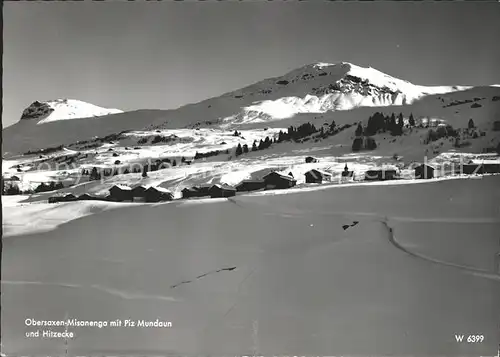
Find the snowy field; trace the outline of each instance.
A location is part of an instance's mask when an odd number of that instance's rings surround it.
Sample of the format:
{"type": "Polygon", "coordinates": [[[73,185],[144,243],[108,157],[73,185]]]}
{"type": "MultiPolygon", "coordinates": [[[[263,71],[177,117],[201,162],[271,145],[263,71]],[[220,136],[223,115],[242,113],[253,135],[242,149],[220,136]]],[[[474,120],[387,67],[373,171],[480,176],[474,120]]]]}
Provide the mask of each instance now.
{"type": "Polygon", "coordinates": [[[414,185],[355,185],[277,195],[243,195],[234,198],[158,204],[115,204],[95,202],[76,202],[50,206],[44,203],[22,204],[12,199],[4,209],[8,221],[29,225],[25,217],[36,217],[36,212],[20,215],[26,209],[42,212],[52,208],[54,219],[59,219],[61,209],[76,212],[81,218],[58,223],[45,232],[6,236],[3,241],[2,282],[2,352],[8,355],[207,355],[367,355],[494,356],[498,348],[498,317],[500,313],[500,277],[495,254],[499,252],[498,235],[500,228],[500,176],[490,176],[479,179],[436,180],[414,185]],[[25,338],[25,318],[52,320],[71,318],[82,320],[156,320],[173,322],[169,328],[112,327],[74,327],[72,340],[25,338]],[[455,334],[484,335],[483,343],[456,343],[455,334]]]}
{"type": "MultiPolygon", "coordinates": [[[[2,196],[3,230],[1,351],[9,355],[85,356],[178,355],[192,356],[291,355],[363,355],[494,356],[498,349],[498,317],[500,313],[500,176],[452,176],[459,163],[498,160],[499,87],[417,86],[375,70],[344,62],[333,65],[318,62],[225,94],[173,110],[142,110],[123,112],[75,100],[58,100],[31,104],[19,122],[3,130],[3,176],[26,195],[2,196]],[[178,200],[184,187],[220,183],[236,185],[244,179],[259,178],[273,170],[293,175],[298,185],[292,189],[241,194],[229,199],[178,200]],[[61,193],[105,195],[114,184],[157,186],[171,190],[176,200],[159,204],[86,201],[47,204],[48,197],[61,193]],[[172,322],[169,328],[119,327],[69,327],[70,339],[26,337],[38,328],[25,326],[26,317],[38,321],[72,319],[101,321],[156,320],[172,322]],[[378,111],[388,116],[402,114],[403,135],[393,135],[384,129],[374,135],[376,150],[353,152],[352,147],[358,125],[368,126],[368,118],[378,111]],[[384,166],[396,169],[405,180],[359,183],[367,170],[384,166]],[[264,140],[272,140],[307,123],[314,125],[318,132],[258,148],[264,140]],[[435,179],[413,180],[413,163],[426,161],[436,166],[435,179]],[[304,174],[314,168],[332,173],[332,183],[306,184],[304,174]],[[82,171],[95,168],[117,173],[92,182],[82,171]],[[33,193],[40,183],[59,182],[65,187],[55,192],[33,193]],[[157,162],[172,162],[172,166],[142,175],[142,167],[157,162]],[[429,141],[431,130],[445,129],[444,123],[459,131],[429,141]],[[483,335],[482,343],[457,343],[455,335],[483,335]],[[346,165],[354,174],[354,182],[341,182],[340,173],[346,165]]],[[[64,327],[50,327],[60,333],[64,327]]]]}

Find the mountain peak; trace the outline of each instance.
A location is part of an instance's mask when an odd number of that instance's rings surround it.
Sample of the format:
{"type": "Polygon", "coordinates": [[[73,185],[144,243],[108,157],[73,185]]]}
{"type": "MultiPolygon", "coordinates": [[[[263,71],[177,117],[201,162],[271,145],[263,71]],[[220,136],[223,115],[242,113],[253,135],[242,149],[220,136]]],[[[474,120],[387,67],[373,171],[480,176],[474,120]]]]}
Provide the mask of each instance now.
{"type": "Polygon", "coordinates": [[[122,110],[104,108],[78,100],[72,99],[55,99],[42,102],[37,100],[28,106],[22,113],[21,120],[39,120],[36,124],[41,124],[53,121],[71,119],[76,119],[122,113],[122,110]]]}

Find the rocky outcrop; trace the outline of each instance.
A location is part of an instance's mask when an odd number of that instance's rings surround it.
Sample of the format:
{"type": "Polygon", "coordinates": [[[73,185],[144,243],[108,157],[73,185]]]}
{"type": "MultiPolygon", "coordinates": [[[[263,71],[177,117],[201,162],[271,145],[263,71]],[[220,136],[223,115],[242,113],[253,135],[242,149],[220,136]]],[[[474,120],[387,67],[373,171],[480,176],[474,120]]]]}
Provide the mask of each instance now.
{"type": "Polygon", "coordinates": [[[21,120],[25,120],[40,119],[45,117],[51,114],[54,110],[51,106],[46,103],[38,102],[40,101],[35,101],[23,111],[21,118],[21,120]]]}

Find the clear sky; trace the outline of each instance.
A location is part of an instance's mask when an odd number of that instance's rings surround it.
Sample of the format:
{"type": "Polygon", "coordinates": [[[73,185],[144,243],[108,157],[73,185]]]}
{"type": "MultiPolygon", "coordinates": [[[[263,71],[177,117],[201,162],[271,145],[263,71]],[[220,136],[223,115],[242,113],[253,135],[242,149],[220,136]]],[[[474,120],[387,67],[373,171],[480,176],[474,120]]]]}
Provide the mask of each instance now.
{"type": "Polygon", "coordinates": [[[308,63],[348,61],[363,66],[371,66],[394,76],[422,85],[476,85],[500,83],[500,7],[499,3],[449,2],[300,2],[294,1],[256,2],[212,1],[201,2],[119,2],[115,1],[95,2],[4,2],[3,105],[3,127],[8,126],[19,120],[22,110],[32,102],[61,98],[77,99],[101,106],[130,110],[147,108],[168,109],[222,94],[269,77],[278,76],[308,63]]]}

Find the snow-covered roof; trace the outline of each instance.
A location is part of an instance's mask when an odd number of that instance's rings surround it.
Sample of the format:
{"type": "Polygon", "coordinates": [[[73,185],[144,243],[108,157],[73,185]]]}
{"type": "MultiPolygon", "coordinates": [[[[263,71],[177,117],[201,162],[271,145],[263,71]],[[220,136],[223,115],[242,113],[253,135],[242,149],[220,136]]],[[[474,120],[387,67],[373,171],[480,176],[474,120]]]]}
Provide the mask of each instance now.
{"type": "Polygon", "coordinates": [[[157,186],[156,187],[152,187],[152,186],[147,189],[149,191],[153,191],[153,190],[163,193],[171,193],[169,194],[173,193],[169,190],[165,188],[157,186]]]}
{"type": "Polygon", "coordinates": [[[320,174],[324,176],[332,176],[332,174],[326,171],[318,169],[312,169],[308,171],[307,170],[306,174],[308,173],[315,172],[320,174]]]}
{"type": "Polygon", "coordinates": [[[500,159],[496,159],[498,160],[470,160],[473,161],[469,163],[476,164],[500,164],[500,159]]]}
{"type": "Polygon", "coordinates": [[[133,185],[132,188],[134,190],[141,188],[145,190],[149,188],[148,186],[140,184],[136,184],[138,185],[133,185]]]}
{"type": "Polygon", "coordinates": [[[239,184],[248,183],[262,183],[265,181],[262,179],[246,179],[242,180],[239,184]]]}
{"type": "Polygon", "coordinates": [[[383,167],[376,167],[370,168],[367,170],[365,171],[396,171],[399,169],[396,167],[385,166],[383,167]]]}
{"type": "Polygon", "coordinates": [[[116,187],[124,191],[131,191],[132,189],[131,187],[121,184],[114,184],[116,185],[112,185],[114,186],[109,189],[111,189],[115,187],[116,187]]]}
{"type": "Polygon", "coordinates": [[[428,163],[419,163],[416,167],[426,166],[432,168],[432,169],[436,169],[435,165],[432,165],[428,163]]]}
{"type": "Polygon", "coordinates": [[[278,176],[285,179],[290,180],[295,180],[294,177],[287,175],[284,174],[276,171],[273,171],[264,176],[263,179],[264,179],[272,175],[278,176]]]}
{"type": "Polygon", "coordinates": [[[223,184],[215,184],[210,187],[211,188],[212,188],[216,187],[221,189],[234,190],[235,190],[235,188],[231,186],[223,184]]]}

